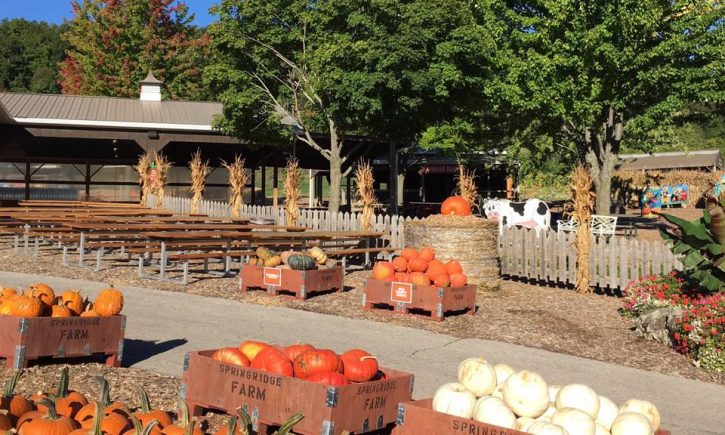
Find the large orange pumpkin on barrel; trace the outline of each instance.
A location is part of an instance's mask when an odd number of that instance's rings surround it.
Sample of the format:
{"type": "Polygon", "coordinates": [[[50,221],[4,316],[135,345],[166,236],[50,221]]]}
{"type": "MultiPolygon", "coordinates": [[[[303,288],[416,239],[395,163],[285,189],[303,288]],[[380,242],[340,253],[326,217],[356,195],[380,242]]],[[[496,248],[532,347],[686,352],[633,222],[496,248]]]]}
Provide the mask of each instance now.
{"type": "Polygon", "coordinates": [[[441,214],[446,215],[468,216],[472,214],[471,205],[467,200],[462,197],[458,196],[451,196],[444,201],[441,206],[441,214]]]}

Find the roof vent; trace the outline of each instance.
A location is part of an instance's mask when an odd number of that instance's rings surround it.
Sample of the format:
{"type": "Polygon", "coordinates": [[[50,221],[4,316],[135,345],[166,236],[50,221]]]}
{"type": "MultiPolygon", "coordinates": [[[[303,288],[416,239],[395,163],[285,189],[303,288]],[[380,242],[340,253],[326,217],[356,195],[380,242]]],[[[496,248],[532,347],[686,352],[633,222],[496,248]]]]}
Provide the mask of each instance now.
{"type": "Polygon", "coordinates": [[[150,69],[146,77],[146,78],[141,81],[141,89],[140,100],[145,101],[161,101],[161,86],[163,82],[155,78],[150,69]]]}

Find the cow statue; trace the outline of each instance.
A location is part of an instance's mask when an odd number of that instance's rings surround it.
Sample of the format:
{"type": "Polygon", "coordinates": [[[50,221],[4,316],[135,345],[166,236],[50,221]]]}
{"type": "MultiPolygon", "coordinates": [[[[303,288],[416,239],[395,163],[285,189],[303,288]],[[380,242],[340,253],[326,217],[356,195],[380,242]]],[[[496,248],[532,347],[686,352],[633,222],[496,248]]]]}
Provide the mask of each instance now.
{"type": "Polygon", "coordinates": [[[512,202],[506,199],[491,199],[484,202],[484,215],[489,219],[498,222],[500,235],[502,234],[504,226],[507,228],[514,226],[523,226],[531,229],[535,229],[538,235],[541,230],[548,230],[550,225],[551,217],[550,211],[546,203],[540,199],[532,198],[524,202],[512,202]]]}

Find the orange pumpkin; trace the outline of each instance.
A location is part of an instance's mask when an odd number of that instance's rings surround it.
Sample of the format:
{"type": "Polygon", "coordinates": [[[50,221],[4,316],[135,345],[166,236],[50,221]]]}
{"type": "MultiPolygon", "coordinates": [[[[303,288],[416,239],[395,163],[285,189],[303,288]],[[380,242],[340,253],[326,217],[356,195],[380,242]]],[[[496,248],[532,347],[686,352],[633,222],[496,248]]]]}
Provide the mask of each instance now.
{"type": "Polygon", "coordinates": [[[441,274],[435,279],[434,284],[437,287],[448,287],[450,284],[450,280],[449,275],[445,274],[441,274]]]}
{"type": "Polygon", "coordinates": [[[190,428],[191,435],[204,435],[203,431],[196,427],[195,428],[195,423],[191,418],[188,406],[183,400],[179,402],[179,411],[180,421],[175,424],[169,425],[163,428],[161,433],[164,435],[185,435],[190,428]]]}
{"type": "Polygon", "coordinates": [[[99,401],[89,403],[81,408],[75,415],[75,420],[85,429],[89,428],[97,419],[94,417],[100,412],[103,418],[99,423],[102,428],[109,427],[107,428],[118,429],[115,433],[122,433],[130,424],[125,411],[123,411],[124,405],[118,402],[111,402],[110,395],[110,386],[105,378],[99,375],[96,379],[100,387],[101,392],[99,401]],[[100,411],[96,408],[100,405],[101,409],[100,411]],[[107,421],[106,417],[113,417],[107,421]]]}
{"type": "Polygon", "coordinates": [[[17,295],[17,291],[15,289],[6,287],[2,287],[0,290],[0,298],[4,298],[17,295]]]}
{"type": "Polygon", "coordinates": [[[471,205],[467,200],[459,196],[451,196],[444,201],[441,206],[441,214],[446,215],[468,216],[472,214],[471,205]]]}
{"type": "Polygon", "coordinates": [[[293,376],[293,367],[292,363],[285,355],[282,351],[270,346],[261,351],[255,358],[251,365],[252,368],[256,368],[268,372],[279,374],[285,376],[293,376]]]}
{"type": "MultiPolygon", "coordinates": [[[[82,393],[68,390],[69,376],[68,366],[61,369],[57,391],[55,395],[55,409],[58,414],[66,417],[73,418],[82,407],[88,404],[88,401],[82,393]]],[[[48,408],[41,404],[37,404],[38,411],[46,412],[48,408]]],[[[48,395],[43,394],[39,397],[33,396],[33,401],[37,402],[48,395]]]]}
{"type": "Polygon", "coordinates": [[[14,428],[14,426],[8,414],[8,410],[0,410],[0,430],[2,431],[6,431],[14,428]]]}
{"type": "Polygon", "coordinates": [[[80,317],[99,317],[99,314],[92,308],[90,308],[85,311],[83,311],[80,315],[80,317]]]}
{"type": "Polygon", "coordinates": [[[340,357],[343,363],[344,369],[344,374],[346,378],[353,382],[366,382],[372,380],[377,374],[379,369],[377,359],[362,349],[352,349],[342,354],[340,357]]]}
{"type": "Polygon", "coordinates": [[[320,383],[331,386],[339,386],[346,385],[350,383],[346,376],[337,372],[328,371],[316,373],[304,379],[310,382],[320,383]]]}
{"type": "Polygon", "coordinates": [[[32,403],[26,398],[15,394],[15,388],[19,379],[24,371],[21,370],[16,370],[8,381],[3,395],[0,399],[0,409],[7,411],[9,417],[13,424],[16,424],[19,418],[24,414],[34,410],[34,408],[32,403]]]}
{"type": "Polygon", "coordinates": [[[426,272],[429,263],[421,258],[414,258],[408,262],[408,265],[411,272],[426,272]]]}
{"type": "Polygon", "coordinates": [[[114,316],[120,313],[124,304],[124,298],[122,293],[111,286],[110,288],[104,289],[100,291],[94,303],[94,309],[99,316],[114,316]]]}
{"type": "Polygon", "coordinates": [[[457,273],[463,273],[463,269],[458,261],[453,260],[446,263],[445,267],[446,271],[449,275],[457,273]]]}
{"type": "MultiPolygon", "coordinates": [[[[159,428],[152,430],[152,433],[160,433],[160,429],[173,423],[169,414],[163,410],[151,408],[150,402],[147,394],[143,387],[139,387],[138,390],[139,395],[140,407],[133,415],[138,420],[142,427],[147,426],[152,420],[156,420],[159,424],[159,428]]],[[[240,352],[236,349],[237,352],[240,352]]]]}
{"type": "Polygon", "coordinates": [[[267,344],[262,342],[250,340],[246,340],[240,344],[239,349],[247,358],[250,362],[254,360],[259,352],[268,347],[271,347],[267,344]]]}
{"type": "Polygon", "coordinates": [[[51,306],[51,312],[50,317],[68,317],[72,316],[70,309],[62,305],[55,305],[51,306]]]}
{"type": "Polygon", "coordinates": [[[384,280],[390,277],[394,276],[395,271],[392,263],[385,261],[379,261],[374,264],[373,270],[373,278],[380,280],[384,280]]]}
{"type": "Polygon", "coordinates": [[[467,283],[467,276],[461,273],[455,273],[450,275],[450,286],[453,287],[462,287],[466,285],[467,283]]]}
{"type": "Polygon", "coordinates": [[[434,260],[429,263],[428,268],[426,272],[427,275],[430,280],[434,281],[438,275],[446,273],[446,269],[444,264],[438,260],[434,260]]]}
{"type": "Polygon", "coordinates": [[[73,315],[78,316],[83,312],[84,300],[80,293],[76,291],[71,290],[67,290],[60,295],[60,305],[67,307],[71,311],[73,315]]]}
{"type": "Polygon", "coordinates": [[[401,257],[397,257],[392,260],[393,269],[394,267],[395,272],[403,272],[407,271],[408,265],[408,260],[405,259],[407,258],[401,257]]]}
{"type": "Polygon", "coordinates": [[[429,286],[430,284],[430,280],[427,275],[421,272],[415,272],[411,273],[410,278],[411,282],[415,285],[425,286],[429,286]]]}
{"type": "Polygon", "coordinates": [[[419,252],[419,256],[420,258],[425,260],[428,262],[433,261],[435,257],[435,252],[432,248],[428,247],[423,247],[419,252]]]}
{"type": "Polygon", "coordinates": [[[18,435],[67,435],[74,431],[77,427],[77,423],[68,417],[58,415],[55,409],[54,402],[50,399],[46,398],[40,401],[46,408],[46,412],[41,415],[34,414],[34,418],[28,419],[19,427],[18,435]]]}
{"type": "Polygon", "coordinates": [[[400,282],[408,282],[406,281],[409,277],[410,276],[406,273],[402,272],[396,272],[394,276],[395,281],[400,282]]]}
{"type": "Polygon", "coordinates": [[[229,364],[233,364],[246,367],[250,366],[250,362],[244,353],[237,348],[229,347],[227,348],[222,348],[215,351],[212,355],[212,359],[223,362],[229,364]]]}
{"type": "Polygon", "coordinates": [[[337,372],[342,368],[342,364],[336,353],[328,349],[318,349],[301,353],[294,361],[294,376],[303,379],[311,376],[317,373],[330,371],[337,372]]]}
{"type": "Polygon", "coordinates": [[[414,258],[418,258],[420,256],[419,255],[418,251],[413,248],[404,248],[401,252],[400,256],[404,258],[409,261],[414,258]]]}
{"type": "Polygon", "coordinates": [[[13,299],[9,297],[4,299],[0,305],[0,315],[13,315],[14,307],[13,299]]]}
{"type": "Polygon", "coordinates": [[[43,303],[38,299],[25,295],[14,298],[11,302],[12,306],[11,314],[15,316],[24,317],[37,317],[41,315],[43,311],[43,303]]]}
{"type": "Polygon", "coordinates": [[[30,286],[31,296],[37,298],[47,307],[49,307],[53,305],[55,301],[55,294],[52,288],[45,284],[41,283],[30,286]]]}
{"type": "Polygon", "coordinates": [[[283,351],[285,355],[290,361],[294,361],[295,358],[300,354],[305,352],[309,350],[313,350],[316,348],[308,344],[294,344],[286,347],[283,351]]]}

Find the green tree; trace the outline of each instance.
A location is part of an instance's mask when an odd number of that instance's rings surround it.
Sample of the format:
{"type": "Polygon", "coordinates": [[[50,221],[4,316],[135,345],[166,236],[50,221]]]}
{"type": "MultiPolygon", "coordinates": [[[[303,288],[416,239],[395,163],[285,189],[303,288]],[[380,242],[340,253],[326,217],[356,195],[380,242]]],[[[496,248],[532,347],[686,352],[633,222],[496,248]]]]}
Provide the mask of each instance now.
{"type": "Polygon", "coordinates": [[[62,30],[61,26],[21,19],[0,20],[0,89],[15,92],[59,93],[60,89],[58,83],[58,64],[62,61],[66,45],[60,37],[62,30]]]}
{"type": "Polygon", "coordinates": [[[75,94],[135,97],[139,92],[140,82],[150,70],[165,83],[163,93],[171,99],[202,99],[206,97],[202,82],[202,72],[209,53],[208,38],[198,29],[191,24],[193,17],[184,3],[176,0],[73,0],[72,5],[75,16],[68,22],[68,30],[63,35],[69,44],[68,55],[60,69],[62,93],[75,94]]]}
{"type": "Polygon", "coordinates": [[[687,104],[692,102],[721,103],[725,97],[723,62],[724,36],[722,3],[712,0],[675,1],[671,0],[549,0],[504,2],[492,0],[490,6],[502,24],[506,22],[509,60],[502,71],[510,85],[501,94],[499,109],[511,115],[502,117],[511,142],[542,148],[549,152],[571,152],[590,165],[597,195],[597,209],[600,214],[610,212],[611,180],[620,147],[647,149],[657,144],[657,132],[676,121],[687,104]]]}

